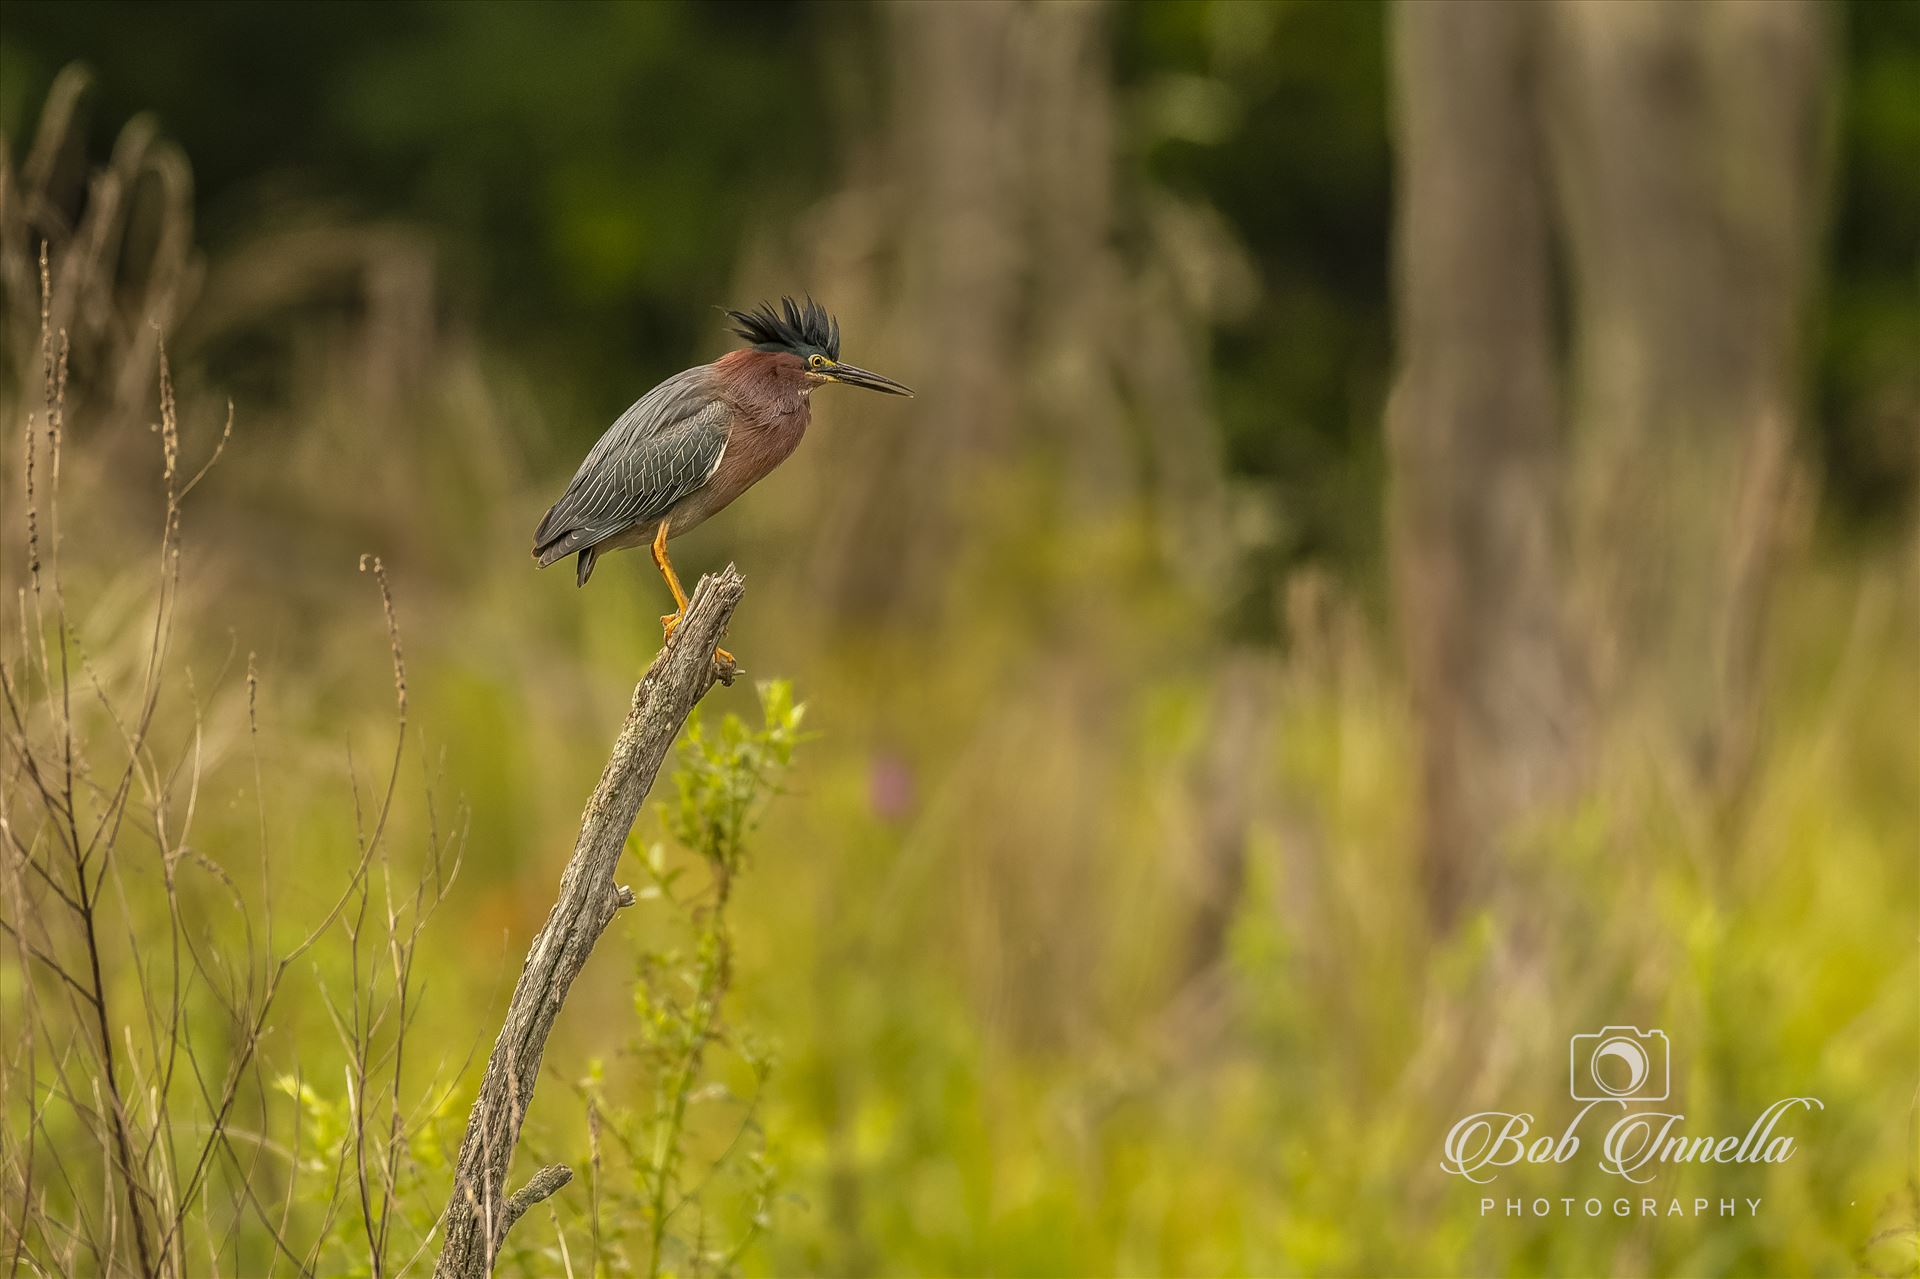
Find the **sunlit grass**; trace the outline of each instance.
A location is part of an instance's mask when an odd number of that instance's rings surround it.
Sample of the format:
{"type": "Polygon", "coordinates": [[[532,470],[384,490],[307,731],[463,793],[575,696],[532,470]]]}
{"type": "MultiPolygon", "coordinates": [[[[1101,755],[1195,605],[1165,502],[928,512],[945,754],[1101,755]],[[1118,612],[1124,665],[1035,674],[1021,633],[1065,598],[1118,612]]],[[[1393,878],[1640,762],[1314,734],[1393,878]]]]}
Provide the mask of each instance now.
{"type": "MultiPolygon", "coordinates": [[[[1447,942],[1427,940],[1414,870],[1411,716],[1386,635],[1337,591],[1290,646],[1233,669],[1126,524],[1067,527],[1017,561],[996,552],[1025,534],[984,529],[932,630],[866,630],[807,613],[804,591],[783,582],[779,536],[747,523],[738,542],[694,540],[687,567],[736,553],[750,584],[731,645],[755,675],[792,675],[820,734],[770,810],[733,908],[741,1014],[780,1059],[762,1113],[783,1196],[745,1262],[760,1273],[1853,1273],[1914,1218],[1915,954],[1915,579],[1904,552],[1823,553],[1787,572],[1774,605],[1765,749],[1733,811],[1699,801],[1668,762],[1612,741],[1586,798],[1509,849],[1494,897],[1447,942]],[[1739,1131],[1776,1096],[1820,1096],[1792,1162],[1766,1167],[1675,1166],[1635,1197],[1764,1196],[1757,1219],[1482,1218],[1481,1194],[1617,1195],[1620,1184],[1583,1159],[1565,1169],[1513,1169],[1489,1192],[1440,1173],[1440,1143],[1454,1118],[1483,1107],[1565,1118],[1567,1035],[1617,1022],[1663,1027],[1673,1039],[1675,1097],[1700,1131],[1739,1131]],[[1218,970],[1193,987],[1182,969],[1208,785],[1201,764],[1230,677],[1267,698],[1246,824],[1247,865],[1218,970]]],[[[455,899],[422,940],[417,1085],[465,1079],[446,1104],[457,1117],[636,675],[657,644],[658,592],[641,557],[611,560],[587,593],[527,565],[511,492],[493,509],[451,511],[449,525],[486,552],[436,581],[447,548],[392,559],[418,732],[409,775],[466,804],[467,860],[455,899]]],[[[250,765],[235,749],[236,651],[259,648],[269,843],[293,923],[354,853],[347,758],[372,759],[392,735],[378,601],[322,544],[278,549],[325,611],[300,616],[246,591],[247,611],[215,613],[210,591],[183,637],[208,725],[208,788],[236,801],[202,815],[206,847],[251,846],[250,765]]],[[[549,1056],[566,1077],[631,1034],[633,957],[654,943],[636,918],[616,928],[568,1003],[549,1056]]],[[[321,1010],[296,1004],[276,1019],[267,1058],[332,1098],[340,1051],[321,1010]]],[[[570,1088],[542,1086],[527,1131],[540,1158],[585,1159],[585,1111],[570,1088]]],[[[82,560],[75,578],[107,584],[84,632],[107,663],[116,619],[138,609],[105,560],[82,560]]],[[[425,847],[424,807],[395,811],[395,855],[425,847]]],[[[245,547],[209,556],[211,581],[247,573],[245,547]]],[[[597,1087],[616,1100],[635,1085],[612,1059],[597,1087]]],[[[749,692],[717,690],[713,710],[748,710],[749,692]]],[[[540,1269],[536,1219],[520,1260],[540,1269]]]]}

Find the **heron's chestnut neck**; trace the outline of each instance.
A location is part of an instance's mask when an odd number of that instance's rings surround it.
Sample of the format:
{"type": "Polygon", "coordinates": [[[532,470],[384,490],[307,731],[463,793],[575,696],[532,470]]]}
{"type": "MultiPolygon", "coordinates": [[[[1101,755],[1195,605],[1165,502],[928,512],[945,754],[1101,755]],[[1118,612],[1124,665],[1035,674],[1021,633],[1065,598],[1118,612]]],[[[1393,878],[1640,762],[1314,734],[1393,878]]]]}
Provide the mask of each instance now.
{"type": "Polygon", "coordinates": [[[739,388],[744,391],[777,391],[807,385],[805,360],[791,352],[745,349],[729,352],[714,362],[714,368],[723,386],[739,388]]]}
{"type": "Polygon", "coordinates": [[[812,387],[803,358],[789,352],[747,349],[729,352],[712,365],[720,391],[735,407],[746,422],[759,427],[785,426],[798,416],[801,429],[808,414],[808,400],[812,387]]]}

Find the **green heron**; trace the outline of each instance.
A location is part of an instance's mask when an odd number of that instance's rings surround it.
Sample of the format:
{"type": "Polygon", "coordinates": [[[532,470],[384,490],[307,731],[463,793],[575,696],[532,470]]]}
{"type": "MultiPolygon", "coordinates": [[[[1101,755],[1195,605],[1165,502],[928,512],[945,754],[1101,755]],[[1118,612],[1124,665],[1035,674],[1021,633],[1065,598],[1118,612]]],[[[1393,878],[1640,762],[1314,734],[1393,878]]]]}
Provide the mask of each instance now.
{"type": "Polygon", "coordinates": [[[784,297],[778,311],[769,303],[752,312],[728,311],[735,333],[751,345],[668,378],[637,401],[603,434],[534,533],[533,553],[541,567],[577,554],[577,585],[585,586],[601,553],[646,544],[673,597],[676,611],[660,618],[669,638],[689,603],[667,555],[667,542],[714,515],[788,458],[798,445],[810,421],[810,395],[819,384],[840,383],[907,397],[912,390],[884,376],[839,361],[839,324],[810,296],[803,305],[784,297]]]}

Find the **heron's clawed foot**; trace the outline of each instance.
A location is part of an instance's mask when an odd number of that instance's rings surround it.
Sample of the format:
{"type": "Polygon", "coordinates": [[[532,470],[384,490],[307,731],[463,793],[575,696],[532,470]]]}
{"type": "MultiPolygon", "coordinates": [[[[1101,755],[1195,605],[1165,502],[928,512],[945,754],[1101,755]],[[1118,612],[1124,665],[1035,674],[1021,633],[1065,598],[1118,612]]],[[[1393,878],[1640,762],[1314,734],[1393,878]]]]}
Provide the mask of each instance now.
{"type": "MultiPolygon", "coordinates": [[[[721,681],[731,684],[733,678],[739,673],[737,660],[730,652],[723,648],[716,648],[714,652],[714,662],[725,670],[721,681]]],[[[677,612],[672,614],[662,615],[660,619],[663,629],[663,639],[669,641],[683,618],[683,613],[677,612]]]]}

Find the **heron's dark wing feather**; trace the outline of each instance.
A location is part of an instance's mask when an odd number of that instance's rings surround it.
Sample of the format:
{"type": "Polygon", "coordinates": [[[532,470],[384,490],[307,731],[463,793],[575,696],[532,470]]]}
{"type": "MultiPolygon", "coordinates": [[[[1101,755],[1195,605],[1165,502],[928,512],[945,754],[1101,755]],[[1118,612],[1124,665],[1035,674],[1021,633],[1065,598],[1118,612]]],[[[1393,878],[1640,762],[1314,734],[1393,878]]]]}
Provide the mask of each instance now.
{"type": "Polygon", "coordinates": [[[534,535],[534,552],[542,566],[607,540],[635,525],[652,523],[705,483],[717,467],[726,444],[729,409],[713,392],[708,370],[700,367],[667,380],[630,408],[595,444],[560,500],[545,515],[534,535]]]}

